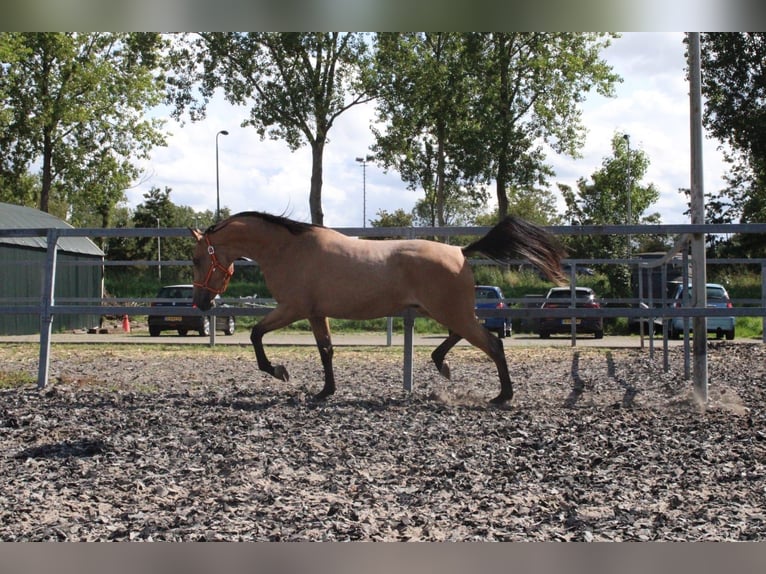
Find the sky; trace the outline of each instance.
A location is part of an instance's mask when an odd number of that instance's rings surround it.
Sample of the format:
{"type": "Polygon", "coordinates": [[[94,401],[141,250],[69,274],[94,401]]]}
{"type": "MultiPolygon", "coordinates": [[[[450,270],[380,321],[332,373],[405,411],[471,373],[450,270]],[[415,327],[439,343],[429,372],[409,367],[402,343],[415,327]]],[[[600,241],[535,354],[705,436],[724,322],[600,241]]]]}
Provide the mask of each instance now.
{"type": "MultiPolygon", "coordinates": [[[[615,133],[629,134],[631,148],[643,150],[651,163],[640,185],[654,184],[661,196],[649,211],[660,213],[663,224],[687,223],[685,196],[677,189],[690,187],[689,85],[686,79],[683,33],[630,32],[622,34],[601,55],[624,80],[616,86],[616,96],[608,99],[593,93],[582,105],[582,119],[588,134],[577,160],[549,151],[547,159],[556,174],[549,182],[563,212],[563,203],[556,183],[563,183],[575,188],[578,178],[589,178],[612,153],[611,140],[615,133]]],[[[155,149],[150,159],[141,164],[144,174],[140,182],[126,192],[131,208],[142,202],[150,187],[170,188],[174,204],[216,211],[216,140],[218,145],[218,175],[221,208],[228,207],[232,213],[253,210],[284,214],[301,221],[311,221],[308,203],[312,157],[308,145],[292,153],[283,141],[261,140],[253,127],[239,127],[249,110],[229,104],[221,96],[210,103],[205,121],[180,123],[167,118],[168,146],[155,149]],[[225,129],[230,135],[215,135],[225,129]]],[[[424,192],[409,190],[397,175],[368,162],[364,168],[355,158],[367,155],[374,140],[370,127],[374,114],[373,105],[355,107],[341,115],[332,128],[324,157],[323,197],[324,223],[330,227],[362,227],[375,218],[378,210],[394,211],[401,208],[409,212],[424,192]]],[[[703,191],[715,192],[724,187],[723,177],[727,170],[717,142],[703,133],[703,191]]]]}

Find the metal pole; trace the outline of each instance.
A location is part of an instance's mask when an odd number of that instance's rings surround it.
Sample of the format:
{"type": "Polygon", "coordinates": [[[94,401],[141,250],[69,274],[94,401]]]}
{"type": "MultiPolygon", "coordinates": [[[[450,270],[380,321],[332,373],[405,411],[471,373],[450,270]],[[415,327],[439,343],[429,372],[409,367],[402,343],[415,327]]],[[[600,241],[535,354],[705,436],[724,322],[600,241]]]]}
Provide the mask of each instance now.
{"type": "Polygon", "coordinates": [[[366,228],[366,163],[373,160],[375,158],[371,155],[368,155],[364,157],[356,157],[355,160],[361,164],[363,172],[363,228],[366,228]]]}
{"type": "Polygon", "coordinates": [[[38,390],[46,386],[49,377],[50,357],[50,346],[52,330],[55,283],[55,277],[57,258],[57,242],[58,236],[56,228],[47,230],[47,253],[44,271],[44,281],[42,289],[40,328],[40,342],[38,372],[38,390]]]}
{"type": "MultiPolygon", "coordinates": [[[[691,173],[691,224],[704,224],[705,216],[702,152],[702,127],[700,33],[689,33],[689,50],[690,105],[691,173]]],[[[693,381],[695,393],[701,402],[706,403],[708,398],[707,347],[706,316],[694,316],[693,321],[693,352],[694,358],[693,381]]],[[[707,305],[706,290],[706,268],[705,237],[703,233],[693,233],[691,245],[693,272],[693,306],[697,309],[705,309],[707,305]]]]}
{"type": "Polygon", "coordinates": [[[217,223],[220,219],[220,200],[219,177],[219,167],[218,136],[221,135],[227,135],[230,133],[226,130],[221,130],[216,133],[215,141],[216,161],[216,214],[215,218],[217,223]]]}
{"type": "MultiPolygon", "coordinates": [[[[630,138],[628,134],[624,134],[623,137],[627,144],[627,215],[626,220],[627,226],[632,224],[632,178],[631,168],[630,145],[630,138]]],[[[627,234],[627,258],[631,259],[631,234],[627,234]]]]}
{"type": "MultiPolygon", "coordinates": [[[[158,253],[157,257],[158,263],[158,279],[160,283],[162,282],[161,277],[161,239],[158,233],[157,241],[158,247],[158,253]]],[[[156,217],[157,223],[157,228],[160,229],[160,219],[156,217]]]]}

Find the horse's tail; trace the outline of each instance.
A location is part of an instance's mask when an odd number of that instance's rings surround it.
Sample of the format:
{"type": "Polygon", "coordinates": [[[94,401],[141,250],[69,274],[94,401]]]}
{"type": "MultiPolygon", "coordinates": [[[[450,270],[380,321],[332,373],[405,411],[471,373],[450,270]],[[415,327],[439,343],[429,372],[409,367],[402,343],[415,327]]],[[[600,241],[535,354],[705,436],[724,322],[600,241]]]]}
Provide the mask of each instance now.
{"type": "Polygon", "coordinates": [[[485,236],[463,248],[463,254],[480,253],[500,263],[506,263],[513,259],[524,258],[537,267],[552,281],[560,285],[565,283],[569,280],[561,267],[561,259],[565,257],[566,252],[556,238],[541,227],[537,225],[514,216],[507,216],[489,231],[485,236]]]}

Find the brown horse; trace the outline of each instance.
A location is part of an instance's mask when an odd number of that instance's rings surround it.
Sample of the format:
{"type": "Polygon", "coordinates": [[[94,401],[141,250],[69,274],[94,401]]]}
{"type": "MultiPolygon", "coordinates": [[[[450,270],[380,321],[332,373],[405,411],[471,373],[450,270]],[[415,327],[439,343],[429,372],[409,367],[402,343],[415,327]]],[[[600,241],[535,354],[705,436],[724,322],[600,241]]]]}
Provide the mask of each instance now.
{"type": "Polygon", "coordinates": [[[491,402],[502,403],[512,399],[513,391],[501,340],[484,328],[475,317],[474,277],[466,255],[480,253],[501,262],[518,256],[527,259],[558,284],[566,279],[559,263],[565,252],[550,234],[540,227],[515,217],[505,218],[480,239],[463,248],[426,240],[396,240],[376,241],[355,239],[330,229],[259,212],[245,212],[233,216],[212,226],[205,231],[191,230],[197,242],[193,258],[194,286],[193,303],[202,310],[209,310],[214,295],[224,292],[233,273],[233,261],[246,257],[258,262],[277,306],[253,327],[251,337],[259,369],[287,382],[289,376],[284,366],[271,364],[265,353],[262,340],[265,334],[301,319],[308,319],[316,340],[324,370],[324,388],[314,397],[319,401],[334,393],[335,385],[332,362],[333,353],[328,318],[367,319],[396,315],[409,307],[449,328],[449,336],[432,352],[432,359],[441,374],[449,379],[450,371],[444,356],[462,337],[486,353],[496,365],[501,387],[500,394],[491,402]]]}

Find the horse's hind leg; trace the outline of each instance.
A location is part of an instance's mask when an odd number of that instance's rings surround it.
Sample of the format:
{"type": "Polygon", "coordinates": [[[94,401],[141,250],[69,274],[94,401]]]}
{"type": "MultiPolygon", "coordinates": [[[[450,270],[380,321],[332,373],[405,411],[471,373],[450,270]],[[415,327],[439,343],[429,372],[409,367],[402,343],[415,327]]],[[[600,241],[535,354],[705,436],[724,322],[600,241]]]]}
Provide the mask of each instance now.
{"type": "Polygon", "coordinates": [[[335,382],[332,362],[333,354],[333,350],[328,319],[324,317],[309,318],[319,352],[323,367],[325,380],[323,389],[313,398],[316,400],[323,400],[335,392],[335,382]]]}
{"type": "MultiPolygon", "coordinates": [[[[468,342],[485,352],[495,363],[500,381],[501,389],[499,395],[490,401],[494,404],[501,404],[511,400],[513,396],[512,382],[509,374],[502,341],[482,326],[473,317],[467,318],[460,327],[460,331],[468,342]]],[[[439,348],[445,347],[452,340],[453,336],[451,335],[439,348]]],[[[453,346],[459,338],[452,343],[453,346]]]]}
{"type": "Polygon", "coordinates": [[[441,375],[449,380],[451,376],[449,364],[445,359],[446,355],[463,337],[450,330],[447,338],[432,352],[431,357],[441,375]]]}

